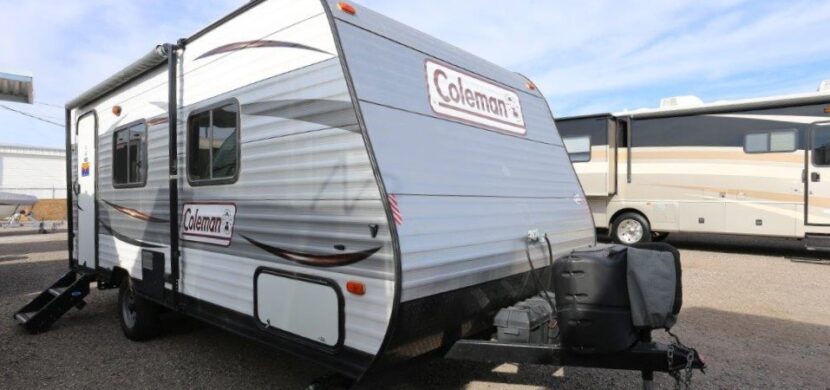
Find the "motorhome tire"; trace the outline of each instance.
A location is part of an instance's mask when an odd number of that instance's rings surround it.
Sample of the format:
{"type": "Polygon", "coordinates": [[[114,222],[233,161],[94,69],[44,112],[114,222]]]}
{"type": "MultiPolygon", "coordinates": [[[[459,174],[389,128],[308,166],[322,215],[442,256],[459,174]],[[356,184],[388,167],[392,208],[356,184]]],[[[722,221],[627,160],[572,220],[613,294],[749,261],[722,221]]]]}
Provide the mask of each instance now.
{"type": "Polygon", "coordinates": [[[649,223],[641,214],[633,212],[627,212],[620,215],[614,220],[611,237],[613,241],[620,244],[629,245],[644,242],[650,242],[652,239],[652,234],[649,223]]]}
{"type": "Polygon", "coordinates": [[[135,341],[143,341],[148,340],[158,335],[161,329],[160,324],[160,307],[156,304],[138,296],[135,292],[134,286],[129,276],[122,281],[119,291],[118,308],[120,323],[125,336],[129,339],[135,341]]]}

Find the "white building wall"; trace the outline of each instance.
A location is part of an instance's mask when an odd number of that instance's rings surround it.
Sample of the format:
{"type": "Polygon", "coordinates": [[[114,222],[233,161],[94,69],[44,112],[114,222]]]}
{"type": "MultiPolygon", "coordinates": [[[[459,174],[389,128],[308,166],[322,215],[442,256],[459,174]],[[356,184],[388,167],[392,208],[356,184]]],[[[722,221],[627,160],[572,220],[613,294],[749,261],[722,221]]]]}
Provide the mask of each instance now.
{"type": "Polygon", "coordinates": [[[65,153],[63,149],[57,149],[11,145],[0,145],[0,191],[37,196],[40,199],[61,199],[66,198],[65,153]]]}

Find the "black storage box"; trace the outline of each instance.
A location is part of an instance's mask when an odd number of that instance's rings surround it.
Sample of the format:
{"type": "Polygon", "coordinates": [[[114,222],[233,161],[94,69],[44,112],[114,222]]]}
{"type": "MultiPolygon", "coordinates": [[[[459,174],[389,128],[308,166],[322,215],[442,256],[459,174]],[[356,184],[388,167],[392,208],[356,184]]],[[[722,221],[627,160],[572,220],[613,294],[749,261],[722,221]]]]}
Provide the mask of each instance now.
{"type": "Polygon", "coordinates": [[[639,332],[633,327],[627,287],[627,276],[626,247],[620,246],[612,246],[605,248],[574,252],[570,255],[559,259],[554,263],[553,268],[557,315],[563,346],[574,352],[587,353],[608,353],[624,351],[638,341],[639,332]]]}

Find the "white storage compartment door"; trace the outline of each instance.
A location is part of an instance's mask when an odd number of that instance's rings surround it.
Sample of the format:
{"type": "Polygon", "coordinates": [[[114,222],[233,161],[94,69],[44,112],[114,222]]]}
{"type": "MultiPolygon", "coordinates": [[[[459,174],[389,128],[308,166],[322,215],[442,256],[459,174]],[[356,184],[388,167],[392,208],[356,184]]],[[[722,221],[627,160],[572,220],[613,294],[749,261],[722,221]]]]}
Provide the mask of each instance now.
{"type": "Polygon", "coordinates": [[[342,298],[336,283],[311,277],[265,270],[256,275],[256,314],[259,321],[268,328],[274,328],[332,347],[340,344],[342,335],[342,298]]]}

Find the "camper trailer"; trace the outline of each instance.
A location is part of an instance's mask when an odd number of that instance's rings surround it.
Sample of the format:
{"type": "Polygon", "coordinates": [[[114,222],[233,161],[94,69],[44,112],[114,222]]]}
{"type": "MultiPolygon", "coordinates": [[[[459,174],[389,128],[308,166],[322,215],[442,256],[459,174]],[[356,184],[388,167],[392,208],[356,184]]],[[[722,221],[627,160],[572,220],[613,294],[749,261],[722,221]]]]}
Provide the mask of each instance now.
{"type": "MultiPolygon", "coordinates": [[[[315,362],[354,381],[369,372],[448,346],[458,359],[492,359],[640,370],[647,382],[654,371],[676,372],[704,367],[696,352],[683,346],[651,343],[649,333],[634,328],[625,293],[625,249],[596,249],[580,258],[573,251],[595,246],[595,231],[586,200],[543,95],[531,81],[366,9],[347,2],[308,0],[253,1],[191,37],[159,46],[123,70],[66,104],[70,271],[14,315],[29,332],[43,332],[67,310],[83,307],[92,282],[100,289],[119,288],[118,313],[123,332],[132,340],[142,341],[159,334],[159,311],[176,311],[315,362]],[[589,317],[594,326],[562,327],[579,342],[566,351],[556,341],[555,299],[569,310],[569,326],[589,317]],[[556,287],[568,293],[551,296],[552,265],[564,255],[560,277],[588,272],[618,272],[593,278],[570,278],[556,287]],[[493,331],[498,324],[504,336],[494,342],[472,343],[470,338],[493,331]],[[582,284],[611,277],[620,294],[607,294],[609,287],[582,284]],[[585,287],[593,294],[580,302],[568,301],[585,287]],[[590,351],[608,350],[613,342],[615,354],[591,355],[590,351]],[[617,267],[596,267],[611,261],[617,267]]],[[[662,248],[667,267],[669,305],[679,312],[679,254],[662,248]]]]}
{"type": "Polygon", "coordinates": [[[823,82],[816,93],[745,100],[704,103],[693,95],[662,99],[660,108],[556,119],[557,125],[588,199],[596,227],[609,229],[613,241],[629,244],[662,239],[672,232],[692,232],[783,237],[803,239],[808,248],[820,249],[830,247],[830,95],[830,83],[823,82]]]}
{"type": "MultiPolygon", "coordinates": [[[[176,310],[236,333],[303,356],[355,379],[371,367],[423,354],[490,326],[495,310],[532,295],[526,275],[532,266],[543,268],[555,257],[596,242],[590,213],[544,97],[531,81],[358,5],[343,2],[311,0],[254,1],[188,38],[161,46],[67,104],[67,159],[70,207],[70,265],[73,271],[53,287],[55,297],[73,290],[60,309],[80,305],[93,279],[101,288],[120,287],[120,320],[126,336],[139,341],[157,334],[159,307],[176,310]],[[526,240],[529,230],[549,237],[552,251],[534,249],[526,259],[526,240]]],[[[45,299],[19,312],[16,318],[34,331],[59,317],[45,299]]]]}

